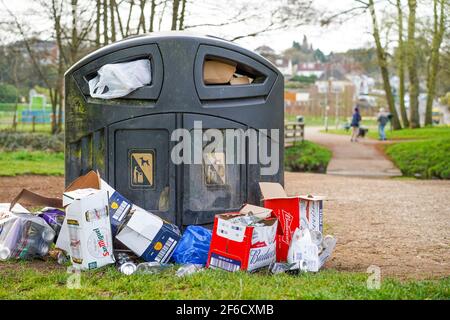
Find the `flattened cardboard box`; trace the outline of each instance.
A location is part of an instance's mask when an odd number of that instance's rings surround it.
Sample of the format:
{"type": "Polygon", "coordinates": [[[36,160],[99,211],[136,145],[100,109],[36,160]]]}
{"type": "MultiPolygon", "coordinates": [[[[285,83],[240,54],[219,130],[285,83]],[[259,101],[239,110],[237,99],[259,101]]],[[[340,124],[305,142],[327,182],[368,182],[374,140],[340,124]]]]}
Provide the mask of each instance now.
{"type": "Polygon", "coordinates": [[[212,238],[208,259],[207,267],[212,268],[221,269],[232,272],[240,270],[254,271],[267,266],[275,261],[276,251],[276,233],[278,222],[276,218],[268,218],[261,221],[265,226],[255,226],[233,223],[232,219],[250,214],[248,212],[263,214],[267,216],[271,216],[271,210],[255,206],[247,205],[239,212],[216,215],[214,223],[212,238]]]}
{"type": "Polygon", "coordinates": [[[277,236],[277,261],[282,262],[286,261],[290,244],[292,239],[292,235],[297,228],[301,229],[306,228],[323,232],[323,201],[326,197],[318,196],[297,196],[289,197],[282,186],[278,183],[269,183],[263,182],[259,184],[263,198],[264,207],[273,210],[274,215],[278,218],[280,225],[277,236]]]}

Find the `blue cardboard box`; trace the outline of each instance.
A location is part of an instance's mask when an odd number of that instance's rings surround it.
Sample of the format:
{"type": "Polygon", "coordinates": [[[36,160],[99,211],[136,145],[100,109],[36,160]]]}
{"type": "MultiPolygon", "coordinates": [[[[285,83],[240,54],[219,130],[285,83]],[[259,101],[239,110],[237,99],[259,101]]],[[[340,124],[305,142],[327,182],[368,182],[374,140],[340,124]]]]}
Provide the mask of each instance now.
{"type": "Polygon", "coordinates": [[[180,239],[181,235],[178,227],[165,221],[157,216],[137,206],[133,206],[132,211],[132,215],[115,238],[144,260],[150,262],[157,261],[155,262],[165,263],[169,261],[180,239]]]}

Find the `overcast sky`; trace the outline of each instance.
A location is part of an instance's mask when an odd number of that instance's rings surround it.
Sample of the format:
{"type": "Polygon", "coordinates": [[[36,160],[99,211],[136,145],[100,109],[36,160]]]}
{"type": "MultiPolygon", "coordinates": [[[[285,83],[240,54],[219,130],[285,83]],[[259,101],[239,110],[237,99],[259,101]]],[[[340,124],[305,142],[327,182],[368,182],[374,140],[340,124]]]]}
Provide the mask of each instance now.
{"type": "MultiPolygon", "coordinates": [[[[239,40],[238,43],[245,47],[252,49],[264,44],[270,46],[276,50],[281,51],[291,46],[293,41],[302,41],[304,35],[306,35],[315,48],[319,48],[326,53],[332,51],[336,52],[345,51],[352,48],[366,47],[371,44],[372,39],[369,33],[371,26],[369,17],[365,15],[354,18],[340,25],[336,24],[328,27],[312,26],[308,26],[300,27],[295,30],[287,31],[276,31],[253,38],[247,38],[239,40]]],[[[191,4],[191,11],[195,8],[195,12],[190,12],[186,24],[193,23],[201,23],[213,21],[220,21],[220,17],[216,13],[220,12],[232,14],[232,2],[240,0],[226,0],[222,1],[210,0],[192,0],[196,4],[191,4]],[[218,11],[216,6],[222,6],[218,11]],[[214,11],[214,15],[210,14],[214,11]]],[[[30,8],[36,7],[36,1],[30,0],[2,0],[7,4],[9,8],[20,14],[22,18],[31,24],[35,24],[35,31],[41,30],[44,34],[48,29],[43,22],[37,19],[35,21],[28,15],[30,8]]],[[[246,26],[241,24],[217,28],[201,28],[194,31],[229,38],[236,34],[243,33],[242,29],[251,27],[258,29],[258,25],[246,26]]],[[[314,0],[314,5],[321,10],[327,10],[328,12],[341,11],[354,6],[355,0],[314,0]]],[[[396,11],[394,9],[387,6],[386,2],[378,4],[378,10],[396,11]]],[[[271,0],[246,0],[253,1],[258,5],[270,6],[271,0]]],[[[169,21],[168,20],[163,23],[163,29],[167,29],[169,21]]],[[[0,18],[4,19],[5,12],[0,9],[0,18]]],[[[251,22],[254,24],[260,23],[264,26],[264,21],[251,22]]],[[[383,13],[379,12],[380,18],[383,13]]],[[[170,14],[166,14],[169,19],[170,14]]]]}

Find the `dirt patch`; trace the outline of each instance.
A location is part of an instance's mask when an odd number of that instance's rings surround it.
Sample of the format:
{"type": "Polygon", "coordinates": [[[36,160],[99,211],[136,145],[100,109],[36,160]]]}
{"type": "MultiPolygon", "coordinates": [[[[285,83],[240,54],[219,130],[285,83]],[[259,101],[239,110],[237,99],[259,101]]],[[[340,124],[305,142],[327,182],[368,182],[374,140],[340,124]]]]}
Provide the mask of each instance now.
{"type": "MultiPolygon", "coordinates": [[[[286,173],[286,187],[289,194],[298,194],[313,193],[327,196],[324,212],[324,218],[327,231],[338,238],[338,244],[332,259],[327,263],[327,267],[344,271],[366,272],[368,266],[375,265],[381,268],[382,276],[394,276],[401,279],[426,279],[450,276],[450,181],[429,181],[348,177],[314,174],[286,173]]],[[[53,196],[60,196],[64,188],[64,179],[60,177],[21,176],[23,177],[0,177],[0,202],[9,202],[23,187],[44,195],[53,196]]],[[[39,270],[49,269],[51,262],[36,261],[28,264],[39,270]]],[[[0,264],[0,271],[4,269],[15,268],[15,264],[0,264]]],[[[54,268],[62,268],[55,263],[54,268]]]]}
{"type": "Polygon", "coordinates": [[[324,221],[330,232],[338,238],[338,244],[332,260],[328,262],[327,267],[342,270],[364,272],[372,265],[380,267],[383,276],[395,276],[402,279],[414,278],[419,279],[437,278],[450,275],[450,181],[428,181],[393,179],[376,179],[308,174],[286,173],[286,186],[289,194],[312,193],[328,196],[324,210],[324,221]]]}
{"type": "Polygon", "coordinates": [[[64,190],[64,177],[44,176],[19,176],[17,177],[0,177],[0,202],[11,202],[14,198],[21,190],[25,188],[29,190],[45,196],[52,197],[57,197],[61,198],[64,190]]]}

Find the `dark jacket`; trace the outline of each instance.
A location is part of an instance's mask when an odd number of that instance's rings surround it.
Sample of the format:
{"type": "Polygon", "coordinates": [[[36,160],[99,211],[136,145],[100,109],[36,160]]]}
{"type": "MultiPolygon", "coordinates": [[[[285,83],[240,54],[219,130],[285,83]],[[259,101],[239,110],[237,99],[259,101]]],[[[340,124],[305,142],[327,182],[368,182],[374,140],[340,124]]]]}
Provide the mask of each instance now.
{"type": "Polygon", "coordinates": [[[352,117],[351,126],[354,127],[359,127],[360,123],[361,119],[362,120],[361,116],[359,112],[354,112],[352,117]]]}

